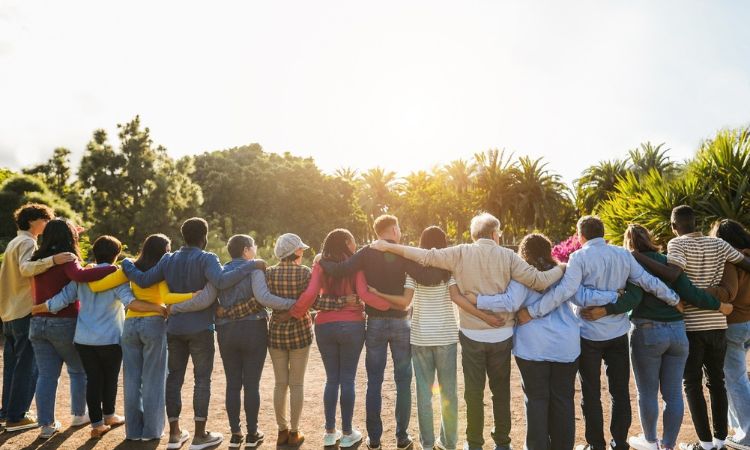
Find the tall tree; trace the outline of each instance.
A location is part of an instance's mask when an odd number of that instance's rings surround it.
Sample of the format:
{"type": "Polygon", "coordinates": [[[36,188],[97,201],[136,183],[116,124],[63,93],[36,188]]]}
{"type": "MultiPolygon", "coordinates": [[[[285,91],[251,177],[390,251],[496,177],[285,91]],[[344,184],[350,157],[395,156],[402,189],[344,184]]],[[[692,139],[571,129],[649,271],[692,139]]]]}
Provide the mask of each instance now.
{"type": "Polygon", "coordinates": [[[49,189],[62,197],[66,196],[70,190],[68,186],[72,172],[70,162],[71,151],[63,147],[59,147],[54,149],[52,157],[44,163],[23,170],[23,173],[37,176],[44,180],[49,189]]]}
{"type": "Polygon", "coordinates": [[[95,223],[94,230],[97,234],[114,234],[134,250],[149,233],[161,232],[177,238],[180,220],[196,213],[202,199],[200,188],[191,182],[189,176],[193,168],[189,158],[176,163],[168,156],[164,147],[154,145],[148,127],[142,129],[139,115],[126,124],[118,124],[120,147],[117,151],[109,144],[105,130],[96,130],[86,149],[78,175],[82,187],[91,199],[90,207],[86,212],[87,217],[95,223]]]}
{"type": "Polygon", "coordinates": [[[586,168],[581,177],[574,181],[576,192],[576,204],[581,214],[596,213],[601,203],[608,199],[609,195],[614,192],[618,181],[624,177],[628,171],[626,162],[619,160],[614,160],[610,161],[602,161],[596,165],[586,168]]]}
{"type": "Polygon", "coordinates": [[[654,170],[666,178],[670,178],[676,174],[679,170],[679,166],[669,158],[667,154],[670,149],[664,148],[664,143],[655,146],[650,142],[641,143],[639,147],[628,152],[629,156],[629,168],[639,179],[654,170]]]}

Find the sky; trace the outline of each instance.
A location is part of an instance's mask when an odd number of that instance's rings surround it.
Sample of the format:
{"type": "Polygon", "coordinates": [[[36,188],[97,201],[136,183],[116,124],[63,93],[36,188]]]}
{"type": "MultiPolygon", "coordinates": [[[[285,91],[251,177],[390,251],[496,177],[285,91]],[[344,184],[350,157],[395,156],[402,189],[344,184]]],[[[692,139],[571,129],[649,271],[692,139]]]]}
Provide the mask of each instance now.
{"type": "Polygon", "coordinates": [[[77,162],[96,128],[105,128],[116,144],[116,126],[139,114],[157,144],[164,145],[174,157],[259,142],[266,151],[313,157],[321,169],[385,167],[402,175],[495,148],[546,160],[549,168],[571,183],[585,167],[603,160],[623,157],[642,142],[665,143],[675,161],[690,157],[703,140],[722,128],[750,125],[750,1],[469,1],[345,1],[130,2],[0,0],[0,165],[16,169],[45,161],[58,145],[72,149],[77,162]]]}

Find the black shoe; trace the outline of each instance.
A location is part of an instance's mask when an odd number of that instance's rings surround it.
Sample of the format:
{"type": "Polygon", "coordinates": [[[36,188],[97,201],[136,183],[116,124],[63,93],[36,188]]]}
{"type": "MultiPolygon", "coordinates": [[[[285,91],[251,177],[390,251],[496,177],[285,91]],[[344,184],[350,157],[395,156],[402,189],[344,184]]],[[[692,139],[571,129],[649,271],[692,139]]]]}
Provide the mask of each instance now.
{"type": "Polygon", "coordinates": [[[241,445],[244,438],[245,437],[241,434],[232,434],[229,443],[229,448],[239,448],[241,445]]]}
{"type": "Polygon", "coordinates": [[[245,448],[255,448],[259,446],[264,440],[264,435],[261,431],[257,431],[253,434],[248,434],[245,439],[245,448]]]}
{"type": "Polygon", "coordinates": [[[368,437],[365,442],[367,449],[372,450],[381,450],[381,446],[380,443],[375,444],[371,443],[370,438],[368,437]]]}
{"type": "Polygon", "coordinates": [[[414,444],[411,438],[412,437],[407,437],[406,439],[397,443],[397,450],[412,450],[414,446],[414,444]]]}

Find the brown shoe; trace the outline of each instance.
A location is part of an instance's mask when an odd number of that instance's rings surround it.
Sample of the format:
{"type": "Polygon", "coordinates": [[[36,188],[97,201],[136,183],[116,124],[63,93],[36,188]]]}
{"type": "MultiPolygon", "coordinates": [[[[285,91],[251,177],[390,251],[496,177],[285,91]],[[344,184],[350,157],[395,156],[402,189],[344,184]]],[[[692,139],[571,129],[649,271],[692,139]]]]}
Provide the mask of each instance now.
{"type": "Polygon", "coordinates": [[[288,443],[289,437],[289,430],[284,429],[286,430],[282,430],[278,431],[278,436],[276,445],[279,446],[285,445],[288,443]]]}
{"type": "Polygon", "coordinates": [[[104,422],[106,426],[107,425],[111,427],[116,427],[124,424],[125,422],[124,417],[115,414],[111,416],[104,418],[104,422]]]}
{"type": "Polygon", "coordinates": [[[297,447],[301,445],[304,441],[305,437],[303,433],[299,431],[293,431],[289,433],[288,445],[297,447]]]}
{"type": "Polygon", "coordinates": [[[101,425],[96,427],[91,430],[91,438],[96,439],[98,439],[111,430],[111,427],[108,425],[101,425]]]}

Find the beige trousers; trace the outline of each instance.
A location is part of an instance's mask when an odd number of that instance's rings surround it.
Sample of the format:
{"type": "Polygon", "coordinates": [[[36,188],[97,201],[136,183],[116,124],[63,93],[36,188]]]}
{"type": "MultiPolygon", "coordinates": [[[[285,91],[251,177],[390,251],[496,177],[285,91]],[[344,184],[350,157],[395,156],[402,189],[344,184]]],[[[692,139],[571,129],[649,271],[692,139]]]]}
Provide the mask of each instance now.
{"type": "Polygon", "coordinates": [[[273,400],[276,419],[279,430],[299,431],[299,423],[302,412],[304,400],[304,377],[311,347],[309,346],[300,349],[288,350],[268,348],[272,361],[275,378],[275,383],[273,400]],[[291,417],[288,421],[286,411],[288,390],[290,394],[290,401],[291,417]]]}

